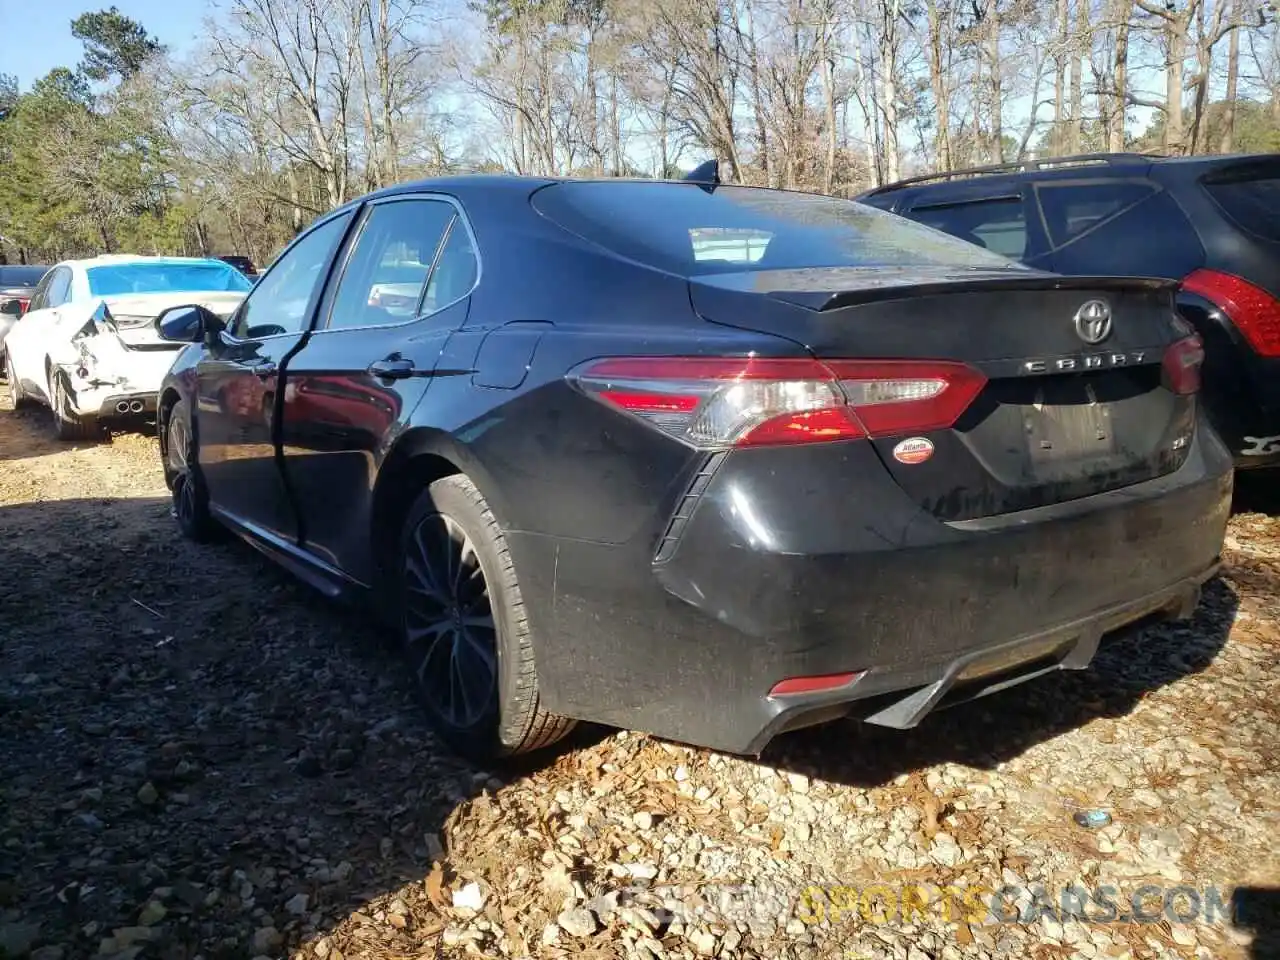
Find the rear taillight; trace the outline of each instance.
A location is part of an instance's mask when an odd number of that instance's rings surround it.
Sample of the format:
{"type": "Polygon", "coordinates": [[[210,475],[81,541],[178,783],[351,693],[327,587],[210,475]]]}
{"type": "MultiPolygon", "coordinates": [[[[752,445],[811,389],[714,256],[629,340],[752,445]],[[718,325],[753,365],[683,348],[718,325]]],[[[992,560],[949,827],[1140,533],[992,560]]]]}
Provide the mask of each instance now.
{"type": "Polygon", "coordinates": [[[1162,360],[1163,378],[1165,386],[1176,394],[1185,395],[1193,394],[1199,391],[1201,384],[1201,370],[1205,355],[1201,339],[1197,334],[1174,342],[1166,350],[1162,360]]]}
{"type": "Polygon", "coordinates": [[[950,361],[769,359],[763,358],[626,357],[599,360],[570,375],[570,379],[594,397],[641,418],[667,434],[698,447],[808,443],[924,432],[951,427],[987,383],[983,374],[966,365],[950,361]]]}
{"type": "Polygon", "coordinates": [[[28,309],[30,300],[27,298],[17,298],[21,308],[21,310],[24,314],[28,309]]]}
{"type": "Polygon", "coordinates": [[[1266,291],[1239,277],[1213,270],[1202,269],[1189,274],[1182,283],[1183,289],[1208,299],[1225,313],[1257,353],[1266,357],[1280,357],[1280,302],[1266,291]]]}

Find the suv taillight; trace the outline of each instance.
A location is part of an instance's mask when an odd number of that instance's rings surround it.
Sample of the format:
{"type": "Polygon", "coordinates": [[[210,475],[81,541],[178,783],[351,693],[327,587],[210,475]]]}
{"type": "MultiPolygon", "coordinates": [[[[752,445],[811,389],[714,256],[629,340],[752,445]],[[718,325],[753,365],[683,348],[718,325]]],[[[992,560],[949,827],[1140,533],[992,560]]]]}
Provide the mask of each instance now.
{"type": "Polygon", "coordinates": [[[773,359],[767,358],[627,357],[596,360],[568,377],[591,396],[642,419],[654,427],[693,446],[707,448],[819,442],[918,433],[950,427],[984,388],[986,376],[965,364],[950,361],[773,359]]]}
{"type": "Polygon", "coordinates": [[[1266,291],[1239,277],[1210,269],[1199,269],[1183,279],[1182,288],[1212,302],[1224,312],[1259,355],[1266,357],[1280,357],[1280,302],[1266,291]]]}
{"type": "Polygon", "coordinates": [[[1163,378],[1165,386],[1174,393],[1181,395],[1190,395],[1199,391],[1201,384],[1201,370],[1205,354],[1201,339],[1197,334],[1175,341],[1166,350],[1162,359],[1163,378]]]}

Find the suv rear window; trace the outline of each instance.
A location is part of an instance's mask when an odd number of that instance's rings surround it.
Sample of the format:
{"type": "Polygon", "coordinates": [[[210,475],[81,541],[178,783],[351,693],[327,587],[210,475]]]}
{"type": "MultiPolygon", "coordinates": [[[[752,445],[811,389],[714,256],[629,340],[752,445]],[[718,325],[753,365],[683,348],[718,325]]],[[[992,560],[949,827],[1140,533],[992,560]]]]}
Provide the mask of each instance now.
{"type": "Polygon", "coordinates": [[[1230,220],[1239,228],[1267,240],[1280,240],[1280,171],[1272,169],[1273,176],[1258,178],[1222,180],[1215,182],[1205,182],[1204,187],[1230,220]]]}
{"type": "Polygon", "coordinates": [[[1117,181],[1096,181],[1082,184],[1042,184],[1037,186],[1037,194],[1050,238],[1055,246],[1061,246],[1096,226],[1115,217],[1151,196],[1157,189],[1152,183],[1117,181]]]}
{"type": "Polygon", "coordinates": [[[676,274],[690,276],[729,272],[835,266],[939,266],[964,268],[1019,269],[1012,261],[909,220],[860,203],[823,196],[747,187],[721,186],[710,192],[696,184],[620,181],[566,181],[539,190],[532,199],[536,210],[561,226],[624,257],[676,274]]]}
{"type": "Polygon", "coordinates": [[[1011,258],[1021,258],[1026,253],[1027,239],[1025,207],[1021,196],[918,204],[908,213],[913,219],[971,243],[1011,258]]]}

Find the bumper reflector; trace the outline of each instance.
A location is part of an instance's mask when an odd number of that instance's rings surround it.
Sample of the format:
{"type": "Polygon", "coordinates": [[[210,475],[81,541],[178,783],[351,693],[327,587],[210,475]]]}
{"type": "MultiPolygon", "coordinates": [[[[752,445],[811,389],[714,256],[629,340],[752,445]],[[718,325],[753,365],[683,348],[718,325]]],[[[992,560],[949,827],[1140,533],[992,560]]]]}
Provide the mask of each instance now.
{"type": "Polygon", "coordinates": [[[816,693],[840,688],[849,685],[866,671],[852,672],[815,676],[790,678],[779,682],[772,687],[769,696],[781,696],[816,693]]]}

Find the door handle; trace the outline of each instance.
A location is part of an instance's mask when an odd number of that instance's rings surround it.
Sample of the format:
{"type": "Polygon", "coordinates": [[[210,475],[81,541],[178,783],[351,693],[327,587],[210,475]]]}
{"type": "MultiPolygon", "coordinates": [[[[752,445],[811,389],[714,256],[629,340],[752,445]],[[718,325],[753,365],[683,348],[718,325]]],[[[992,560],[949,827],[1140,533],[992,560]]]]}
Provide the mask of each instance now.
{"type": "Polygon", "coordinates": [[[368,373],[375,377],[386,379],[400,379],[407,378],[413,375],[416,369],[412,360],[396,358],[387,358],[372,363],[367,369],[368,373]]]}
{"type": "Polygon", "coordinates": [[[277,367],[275,363],[270,361],[263,361],[250,368],[251,372],[261,379],[266,379],[273,375],[277,372],[277,367]]]}

